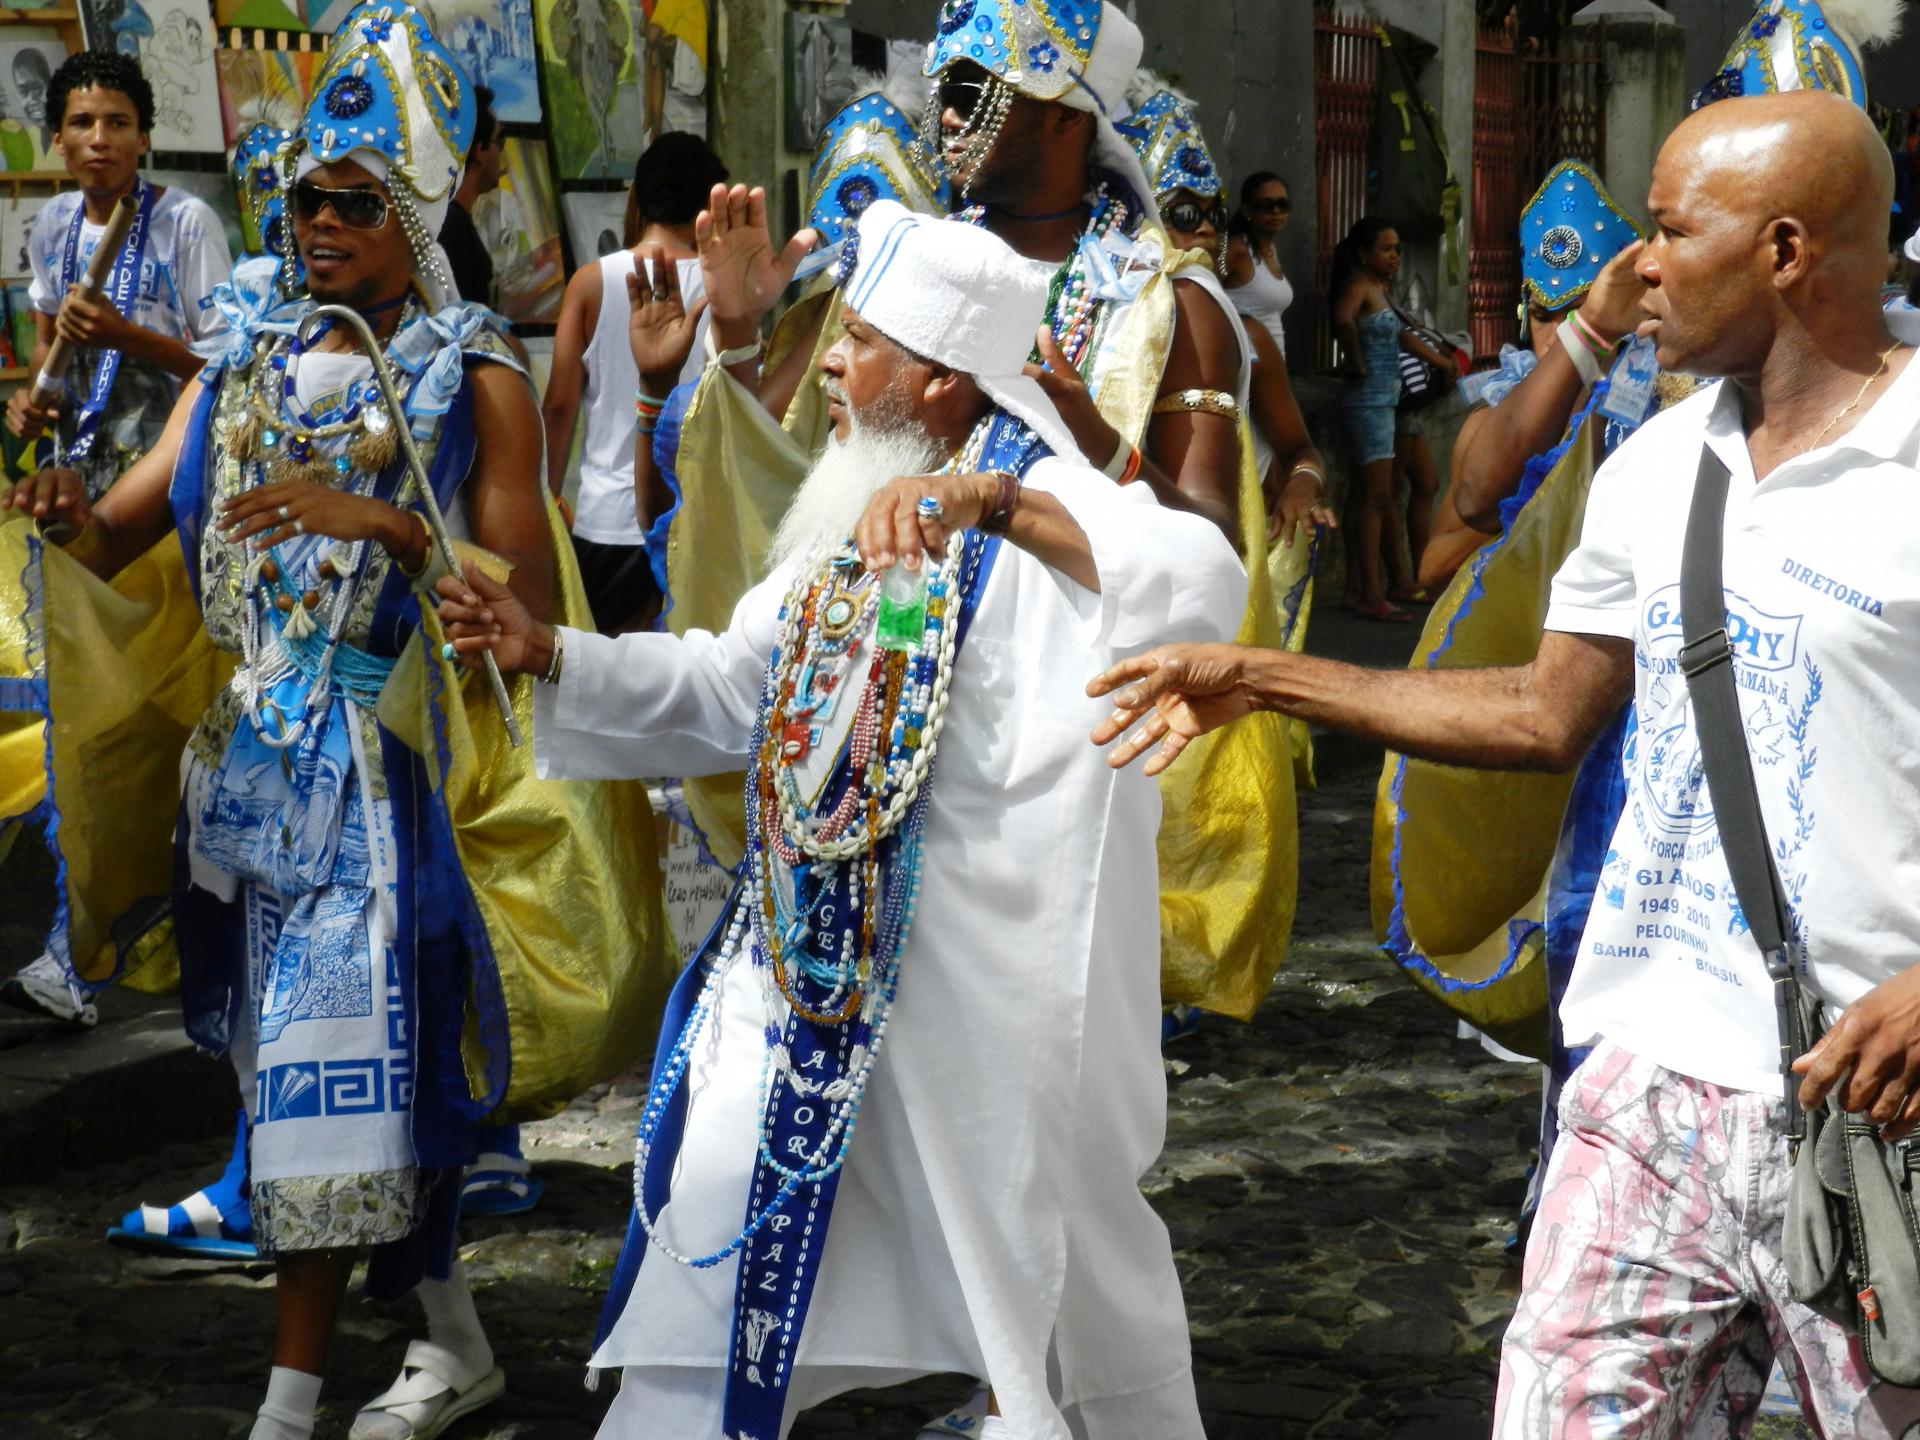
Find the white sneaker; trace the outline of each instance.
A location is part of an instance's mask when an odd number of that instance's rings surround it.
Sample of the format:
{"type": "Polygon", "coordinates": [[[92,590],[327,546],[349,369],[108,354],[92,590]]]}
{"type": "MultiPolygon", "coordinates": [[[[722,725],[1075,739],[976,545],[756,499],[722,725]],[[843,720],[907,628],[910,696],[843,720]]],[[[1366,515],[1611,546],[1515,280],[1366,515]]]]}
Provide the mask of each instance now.
{"type": "Polygon", "coordinates": [[[73,980],[68,969],[49,952],[44,952],[0,987],[0,999],[19,1008],[40,1013],[81,1028],[94,1027],[98,1018],[97,1009],[73,980]]]}
{"type": "Polygon", "coordinates": [[[930,1423],[919,1431],[916,1440],[956,1440],[960,1436],[966,1440],[975,1440],[987,1433],[982,1427],[988,1418],[989,1389],[981,1384],[966,1399],[945,1415],[930,1423]]]}

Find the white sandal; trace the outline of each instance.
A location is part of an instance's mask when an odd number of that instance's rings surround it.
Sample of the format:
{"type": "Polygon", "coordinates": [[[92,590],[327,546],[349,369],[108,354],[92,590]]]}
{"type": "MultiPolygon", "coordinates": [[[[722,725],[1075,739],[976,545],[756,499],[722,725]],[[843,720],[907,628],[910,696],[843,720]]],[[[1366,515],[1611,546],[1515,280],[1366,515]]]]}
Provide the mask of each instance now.
{"type": "Polygon", "coordinates": [[[386,1391],[361,1408],[350,1431],[349,1440],[433,1440],[451,1424],[496,1399],[504,1389],[504,1373],[498,1366],[477,1377],[450,1351],[425,1339],[410,1342],[398,1380],[386,1391]],[[396,1429],[387,1421],[397,1421],[404,1429],[396,1429]]]}

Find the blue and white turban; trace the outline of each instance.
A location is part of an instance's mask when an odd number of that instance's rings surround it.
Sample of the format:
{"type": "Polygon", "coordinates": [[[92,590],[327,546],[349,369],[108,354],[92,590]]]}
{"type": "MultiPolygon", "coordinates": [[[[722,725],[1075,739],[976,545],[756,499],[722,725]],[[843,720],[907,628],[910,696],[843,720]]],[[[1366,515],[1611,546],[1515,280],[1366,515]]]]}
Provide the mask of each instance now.
{"type": "Polygon", "coordinates": [[[1524,290],[1529,301],[1551,310],[1561,310],[1584,297],[1606,263],[1641,236],[1637,225],[1614,201],[1594,173],[1579,161],[1567,160],[1553,167],[1521,215],[1520,238],[1524,290]]]}
{"type": "Polygon", "coordinates": [[[1864,47],[1889,41],[1899,30],[1901,0],[1764,0],[1736,35],[1719,72],[1693,97],[1693,110],[1722,99],[1803,90],[1822,90],[1836,93],[1865,108],[1868,94],[1860,56],[1864,47]]]}
{"type": "Polygon", "coordinates": [[[1118,129],[1138,153],[1155,196],[1163,197],[1183,188],[1204,199],[1218,199],[1223,191],[1223,181],[1195,117],[1192,104],[1169,91],[1161,90],[1148,97],[1118,129]]]}

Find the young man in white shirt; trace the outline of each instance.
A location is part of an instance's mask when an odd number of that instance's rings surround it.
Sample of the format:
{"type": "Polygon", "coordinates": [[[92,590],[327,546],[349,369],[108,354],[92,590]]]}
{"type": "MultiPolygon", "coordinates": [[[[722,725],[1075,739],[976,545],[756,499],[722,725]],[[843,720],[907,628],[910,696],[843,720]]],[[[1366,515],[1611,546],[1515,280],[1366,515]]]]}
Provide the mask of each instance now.
{"type": "MultiPolygon", "coordinates": [[[[231,262],[222,227],[208,203],[183,191],[152,185],[139,174],[139,160],[147,153],[154,111],[153,92],[134,58],[84,50],[64,60],[49,82],[46,109],[69,174],[79,188],[49,200],[36,217],[29,244],[36,339],[29,370],[38,375],[57,333],[70,343],[60,401],[46,410],[32,405],[32,383],[16,387],[7,406],[6,424],[13,435],[30,440],[53,428],[54,462],[80,473],[89,499],[98,499],[133,461],[157,446],[182,384],[202,368],[189,343],[225,327],[210,298],[213,287],[229,278],[231,262]],[[77,288],[119,198],[132,194],[141,207],[140,215],[100,294],[86,295],[77,288]]],[[[44,953],[0,988],[0,999],[80,1025],[94,1024],[96,1009],[69,981],[65,964],[44,953]]]]}
{"type": "Polygon", "coordinates": [[[1517,1313],[1504,1346],[1495,1434],[1505,1438],[1586,1434],[1602,1415],[1611,1434],[1738,1435],[1756,1407],[1774,1352],[1822,1434],[1905,1436],[1920,1420],[1920,1393],[1874,1382],[1851,1335],[1789,1296],[1781,1254],[1789,1165],[1772,984],[1734,899],[1678,656],[1682,541],[1703,444],[1732,474],[1724,534],[1727,621],[1757,792],[1790,904],[1803,979],[1840,1019],[1798,1069],[1804,1106],[1829,1094],[1897,1139],[1920,1123],[1920,914],[1913,903],[1920,708],[1920,543],[1910,522],[1920,440],[1920,364],[1887,332],[1878,297],[1893,179],[1886,148],[1861,109],[1835,96],[1805,92],[1723,101],[1693,114],[1662,148],[1649,199],[1656,232],[1640,258],[1646,323],[1663,369],[1725,378],[1646,424],[1596,476],[1581,545],[1559,572],[1537,659],[1518,669],[1380,672],[1233,647],[1168,647],[1114,667],[1093,685],[1119,707],[1095,732],[1121,765],[1159,744],[1149,772],[1168,765],[1190,738],[1254,708],[1280,708],[1436,762],[1497,768],[1571,768],[1616,709],[1631,698],[1637,719],[1623,756],[1630,790],[1561,1014],[1568,1042],[1597,1048],[1568,1082],[1517,1313]]]}

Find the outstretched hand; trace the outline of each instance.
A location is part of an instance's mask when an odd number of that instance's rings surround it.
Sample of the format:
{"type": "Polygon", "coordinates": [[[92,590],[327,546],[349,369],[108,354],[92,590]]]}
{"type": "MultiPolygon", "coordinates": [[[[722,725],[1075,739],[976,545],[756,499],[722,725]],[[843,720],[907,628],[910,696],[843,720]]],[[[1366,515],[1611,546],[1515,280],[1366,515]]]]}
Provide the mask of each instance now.
{"type": "Polygon", "coordinates": [[[1126,735],[1108,756],[1109,766],[1121,769],[1158,743],[1157,751],[1146,761],[1145,772],[1149,777],[1164,772],[1193,740],[1254,711],[1251,692],[1243,685],[1246,648],[1217,642],[1166,645],[1116,664],[1087,685],[1089,697],[1113,696],[1116,709],[1092,731],[1091,740],[1102,747],[1126,735]]]}
{"type": "Polygon", "coordinates": [[[676,263],[660,245],[651,245],[639,252],[635,270],[626,280],[630,307],[628,342],[646,393],[662,397],[676,383],[694,347],[700,319],[709,304],[705,299],[697,300],[690,310],[685,306],[676,263]]]}
{"type": "Polygon", "coordinates": [[[695,221],[695,247],[699,254],[706,293],[723,350],[752,342],[761,320],[791,281],[800,263],[818,241],[818,232],[808,227],[797,232],[782,250],[775,252],[768,224],[765,190],[761,187],[715,185],[707,208],[695,221]]]}
{"type": "Polygon", "coordinates": [[[469,669],[483,669],[485,653],[491,651],[502,673],[544,673],[552,657],[552,628],[534,619],[526,607],[505,584],[495,581],[470,560],[465,563],[463,576],[444,575],[437,583],[438,614],[457,659],[469,669]]]}
{"type": "Polygon", "coordinates": [[[1050,325],[1042,324],[1037,331],[1036,348],[1041,363],[1028,363],[1024,368],[1025,375],[1035,380],[1052,402],[1083,455],[1098,466],[1125,442],[1117,430],[1101,416],[1084,379],[1054,338],[1050,325]]]}
{"type": "Polygon", "coordinates": [[[1812,1109],[1838,1089],[1842,1109],[1873,1121],[1889,1141],[1902,1139],[1920,1130],[1920,965],[1881,983],[1844,1010],[1820,1041],[1793,1063],[1793,1071],[1803,1077],[1799,1093],[1802,1106],[1812,1109]]]}

